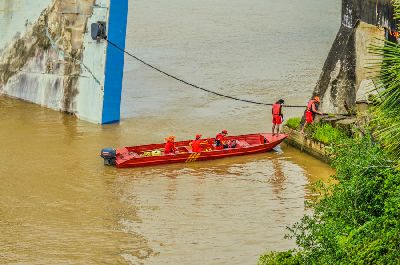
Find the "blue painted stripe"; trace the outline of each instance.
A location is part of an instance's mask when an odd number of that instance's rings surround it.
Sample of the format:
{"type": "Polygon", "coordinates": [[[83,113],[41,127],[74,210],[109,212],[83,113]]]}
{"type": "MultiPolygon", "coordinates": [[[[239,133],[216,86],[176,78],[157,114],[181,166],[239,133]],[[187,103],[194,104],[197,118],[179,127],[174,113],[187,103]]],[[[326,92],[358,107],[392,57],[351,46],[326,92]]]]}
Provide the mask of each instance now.
{"type": "MultiPolygon", "coordinates": [[[[118,122],[120,119],[120,109],[122,88],[124,64],[124,53],[119,50],[112,45],[108,45],[107,50],[104,91],[102,119],[102,124],[118,122]]],[[[124,50],[125,48],[128,8],[128,0],[110,0],[109,22],[107,29],[108,39],[124,50]]]]}

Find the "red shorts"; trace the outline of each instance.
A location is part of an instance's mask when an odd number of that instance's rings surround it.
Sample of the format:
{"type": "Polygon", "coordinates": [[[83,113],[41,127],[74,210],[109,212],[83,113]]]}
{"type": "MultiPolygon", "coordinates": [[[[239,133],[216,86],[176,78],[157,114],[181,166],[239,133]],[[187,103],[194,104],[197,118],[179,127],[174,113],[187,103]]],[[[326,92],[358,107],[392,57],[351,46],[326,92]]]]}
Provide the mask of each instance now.
{"type": "Polygon", "coordinates": [[[306,123],[310,124],[313,123],[313,115],[311,111],[306,111],[305,115],[305,119],[306,123]]]}
{"type": "Polygon", "coordinates": [[[282,120],[282,116],[278,115],[273,115],[273,118],[272,123],[278,125],[282,124],[283,118],[282,120]]]}

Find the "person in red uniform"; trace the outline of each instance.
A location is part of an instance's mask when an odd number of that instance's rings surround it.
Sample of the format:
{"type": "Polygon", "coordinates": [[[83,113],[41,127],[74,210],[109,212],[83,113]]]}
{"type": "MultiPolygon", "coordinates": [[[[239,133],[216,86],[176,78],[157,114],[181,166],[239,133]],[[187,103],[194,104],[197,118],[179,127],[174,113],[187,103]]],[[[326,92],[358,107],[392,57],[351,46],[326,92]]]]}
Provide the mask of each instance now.
{"type": "Polygon", "coordinates": [[[196,139],[190,143],[190,144],[192,148],[192,152],[194,152],[198,153],[202,152],[202,148],[201,145],[202,141],[201,139],[202,135],[201,134],[197,134],[196,137],[196,139]]]}
{"type": "Polygon", "coordinates": [[[305,114],[305,123],[303,124],[302,131],[300,132],[304,133],[304,130],[307,124],[312,124],[314,120],[316,114],[322,115],[324,114],[318,111],[318,107],[320,103],[320,97],[318,96],[316,96],[308,102],[307,108],[305,114]]]}
{"type": "Polygon", "coordinates": [[[218,147],[222,148],[226,148],[229,146],[225,144],[224,141],[225,138],[228,133],[228,131],[226,130],[222,130],[222,132],[217,134],[215,138],[215,146],[218,147]]]}
{"type": "Polygon", "coordinates": [[[275,133],[275,129],[276,127],[276,132],[279,136],[280,132],[280,125],[282,124],[283,120],[282,105],[284,104],[284,100],[283,99],[279,99],[272,107],[272,118],[273,116],[272,123],[272,134],[274,137],[275,133]]]}
{"type": "Polygon", "coordinates": [[[175,142],[174,144],[175,140],[175,136],[170,136],[165,139],[166,141],[164,153],[167,155],[168,154],[174,154],[176,153],[175,142]]]}

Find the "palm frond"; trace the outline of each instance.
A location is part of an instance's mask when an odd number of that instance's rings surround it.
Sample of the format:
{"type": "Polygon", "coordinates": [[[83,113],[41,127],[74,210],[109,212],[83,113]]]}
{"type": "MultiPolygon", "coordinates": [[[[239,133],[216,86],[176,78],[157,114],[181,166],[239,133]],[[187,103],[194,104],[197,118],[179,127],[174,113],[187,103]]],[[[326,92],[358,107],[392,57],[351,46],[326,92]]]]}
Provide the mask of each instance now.
{"type": "MultiPolygon", "coordinates": [[[[400,161],[400,45],[389,41],[384,41],[384,45],[375,44],[370,47],[370,53],[372,54],[377,58],[382,58],[377,62],[373,62],[374,65],[367,69],[378,69],[375,76],[377,86],[379,86],[380,101],[374,112],[374,123],[376,127],[375,134],[388,152],[390,154],[396,159],[400,161]]],[[[400,19],[400,0],[393,1],[394,9],[394,16],[396,19],[400,19]]]]}

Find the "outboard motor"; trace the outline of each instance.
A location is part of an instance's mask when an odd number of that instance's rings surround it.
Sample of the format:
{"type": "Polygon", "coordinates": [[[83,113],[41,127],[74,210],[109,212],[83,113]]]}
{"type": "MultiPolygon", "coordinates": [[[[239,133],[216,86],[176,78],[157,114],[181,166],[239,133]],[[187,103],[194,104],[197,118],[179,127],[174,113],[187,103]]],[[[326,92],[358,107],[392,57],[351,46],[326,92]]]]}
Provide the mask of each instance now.
{"type": "Polygon", "coordinates": [[[116,150],[112,148],[105,148],[101,150],[101,155],[100,155],[104,160],[104,165],[112,166],[115,165],[116,161],[116,150]]]}

